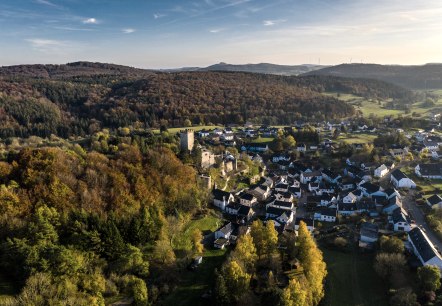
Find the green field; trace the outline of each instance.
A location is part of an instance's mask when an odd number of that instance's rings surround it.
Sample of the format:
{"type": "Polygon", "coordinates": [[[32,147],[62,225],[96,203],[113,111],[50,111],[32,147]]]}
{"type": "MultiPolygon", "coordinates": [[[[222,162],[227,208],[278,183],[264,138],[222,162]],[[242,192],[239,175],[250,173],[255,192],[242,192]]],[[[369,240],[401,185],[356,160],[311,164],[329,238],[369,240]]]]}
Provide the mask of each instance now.
{"type": "MultiPolygon", "coordinates": [[[[221,126],[214,125],[212,126],[201,126],[185,127],[169,128],[167,129],[170,134],[175,134],[179,132],[179,131],[187,128],[190,129],[194,130],[196,132],[204,129],[209,130],[217,128],[223,129],[225,127],[221,126]]],[[[159,135],[160,131],[161,130],[157,129],[153,129],[152,132],[159,135]]]]}
{"type": "Polygon", "coordinates": [[[18,290],[18,284],[9,280],[8,277],[0,273],[0,304],[1,306],[3,300],[15,295],[19,293],[18,290]]]}
{"type": "Polygon", "coordinates": [[[164,305],[176,306],[195,305],[193,306],[202,305],[200,306],[207,305],[207,301],[201,300],[201,295],[202,295],[213,287],[215,278],[214,273],[215,268],[219,268],[224,261],[227,253],[227,249],[219,250],[209,248],[205,250],[203,257],[203,262],[193,271],[184,270],[180,272],[180,282],[177,289],[170,294],[164,301],[164,305]]]}
{"type": "Polygon", "coordinates": [[[363,133],[357,134],[359,133],[355,133],[351,134],[345,135],[340,135],[338,138],[338,140],[343,141],[350,144],[357,143],[373,143],[373,141],[377,136],[377,134],[376,133],[372,134],[367,134],[363,133]]]}
{"type": "Polygon", "coordinates": [[[251,141],[251,143],[270,143],[275,139],[272,137],[259,137],[251,141]]]}
{"type": "MultiPolygon", "coordinates": [[[[364,116],[368,116],[372,114],[377,116],[402,115],[407,115],[404,110],[388,109],[384,108],[384,104],[391,99],[383,100],[380,105],[376,100],[369,99],[351,94],[338,93],[334,92],[326,92],[322,95],[330,96],[346,102],[354,106],[356,110],[360,110],[364,116]]],[[[428,114],[437,109],[440,111],[442,108],[442,90],[430,90],[429,93],[440,96],[435,100],[435,105],[431,107],[427,107],[423,106],[422,101],[417,101],[411,105],[410,113],[417,113],[423,115],[428,114]]]]}
{"type": "Polygon", "coordinates": [[[383,282],[374,271],[373,266],[373,255],[367,254],[359,254],[356,250],[346,253],[330,250],[326,248],[322,248],[324,258],[327,264],[328,274],[326,280],[326,293],[325,297],[321,303],[322,306],[369,306],[373,305],[380,306],[389,305],[388,301],[387,292],[388,285],[383,282]]]}
{"type": "Polygon", "coordinates": [[[442,180],[434,179],[428,180],[430,179],[423,179],[417,176],[414,171],[414,167],[404,167],[400,170],[402,171],[411,179],[414,181],[422,193],[426,194],[430,194],[439,193],[442,191],[442,180]]]}

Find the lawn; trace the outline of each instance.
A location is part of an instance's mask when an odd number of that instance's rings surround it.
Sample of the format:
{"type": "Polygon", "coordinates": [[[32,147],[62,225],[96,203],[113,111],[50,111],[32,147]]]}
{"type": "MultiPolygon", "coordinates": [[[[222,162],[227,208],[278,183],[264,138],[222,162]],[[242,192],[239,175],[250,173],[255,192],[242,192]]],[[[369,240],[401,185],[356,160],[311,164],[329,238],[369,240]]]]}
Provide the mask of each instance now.
{"type": "Polygon", "coordinates": [[[402,171],[411,179],[414,181],[419,188],[422,193],[426,194],[430,194],[439,193],[442,189],[442,180],[434,179],[429,180],[418,177],[415,173],[414,167],[404,167],[400,170],[402,171]]]}
{"type": "Polygon", "coordinates": [[[182,270],[180,277],[180,282],[177,289],[170,294],[161,305],[180,306],[191,305],[195,306],[202,305],[200,306],[207,305],[207,301],[200,299],[202,295],[213,287],[215,279],[214,272],[215,268],[219,268],[224,261],[227,253],[227,249],[221,250],[209,248],[204,250],[203,261],[194,271],[182,270]]]}
{"type": "Polygon", "coordinates": [[[251,143],[267,143],[267,144],[272,142],[275,139],[272,137],[259,137],[257,138],[252,140],[251,143]]]}
{"type": "Polygon", "coordinates": [[[326,293],[325,297],[321,303],[322,306],[369,306],[373,305],[380,306],[389,306],[387,292],[388,285],[383,282],[383,280],[378,277],[373,268],[373,255],[367,254],[360,254],[355,250],[348,253],[321,248],[327,265],[328,274],[326,280],[326,293]]]}
{"type": "Polygon", "coordinates": [[[350,144],[357,143],[373,143],[373,140],[378,136],[375,134],[368,134],[362,133],[358,134],[356,133],[352,133],[354,134],[345,135],[341,134],[338,139],[339,140],[343,141],[350,144]]]}
{"type": "MultiPolygon", "coordinates": [[[[168,128],[168,132],[171,134],[175,134],[179,132],[179,131],[187,128],[190,129],[194,130],[196,132],[204,129],[209,130],[217,128],[222,129],[225,127],[221,126],[217,126],[213,125],[215,126],[198,126],[188,127],[184,127],[168,128]]],[[[155,129],[151,131],[154,133],[157,134],[161,133],[159,129],[155,129]]]]}
{"type": "Polygon", "coordinates": [[[1,305],[3,300],[15,295],[19,293],[18,290],[18,284],[9,280],[8,277],[3,274],[0,273],[0,303],[1,305]]]}

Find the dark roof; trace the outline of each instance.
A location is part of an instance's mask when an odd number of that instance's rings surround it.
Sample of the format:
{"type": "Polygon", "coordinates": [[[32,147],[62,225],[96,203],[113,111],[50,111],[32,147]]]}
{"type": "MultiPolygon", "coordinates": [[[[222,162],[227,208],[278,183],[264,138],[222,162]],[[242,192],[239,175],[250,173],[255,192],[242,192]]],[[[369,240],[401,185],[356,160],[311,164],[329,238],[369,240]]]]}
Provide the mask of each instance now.
{"type": "Polygon", "coordinates": [[[324,208],[320,210],[320,213],[321,215],[330,216],[336,217],[337,213],[337,210],[333,208],[324,208]]]}
{"type": "Polygon", "coordinates": [[[254,196],[250,194],[246,193],[244,193],[239,197],[242,199],[250,201],[253,200],[254,196]]]}
{"type": "Polygon", "coordinates": [[[396,189],[392,188],[389,188],[383,191],[387,194],[388,197],[392,195],[392,194],[396,192],[396,189]]]}
{"type": "Polygon", "coordinates": [[[238,215],[243,216],[248,216],[251,211],[253,212],[253,209],[251,207],[243,205],[240,205],[238,212],[238,215]]]}
{"type": "Polygon", "coordinates": [[[356,210],[356,205],[352,203],[339,203],[338,208],[339,211],[352,211],[356,210]]]}
{"type": "Polygon", "coordinates": [[[378,185],[373,184],[369,182],[367,182],[363,184],[362,183],[361,188],[364,188],[369,194],[374,193],[380,190],[380,186],[378,185]]]}
{"type": "Polygon", "coordinates": [[[361,224],[360,235],[363,236],[374,238],[377,238],[378,236],[379,227],[375,224],[368,222],[364,222],[361,224]]]}
{"type": "Polygon", "coordinates": [[[273,202],[273,205],[282,207],[291,208],[293,207],[293,203],[291,202],[279,201],[277,200],[273,202]]]}
{"type": "Polygon", "coordinates": [[[266,213],[273,215],[280,216],[284,214],[284,213],[288,211],[287,210],[278,208],[271,206],[270,206],[266,209],[266,213]]]}
{"type": "Polygon", "coordinates": [[[438,203],[442,202],[442,198],[438,195],[434,194],[436,195],[433,195],[426,200],[432,205],[438,204],[438,203]]]}
{"type": "Polygon", "coordinates": [[[391,174],[395,179],[399,181],[400,180],[406,178],[408,178],[403,172],[398,169],[394,170],[391,174]]]}
{"type": "Polygon", "coordinates": [[[231,194],[228,192],[218,189],[213,189],[212,193],[214,197],[214,199],[222,201],[225,196],[226,201],[230,196],[231,194]]]}
{"type": "Polygon", "coordinates": [[[408,234],[410,239],[417,251],[425,262],[426,262],[434,257],[439,255],[430,241],[423,231],[418,227],[413,228],[408,234]]]}
{"type": "Polygon", "coordinates": [[[401,208],[398,208],[394,210],[392,214],[392,220],[394,224],[400,222],[406,222],[410,224],[411,222],[411,221],[409,217],[401,208]]]}
{"type": "Polygon", "coordinates": [[[299,225],[302,220],[307,226],[314,226],[314,220],[309,218],[296,218],[295,223],[295,225],[299,225]]]}
{"type": "Polygon", "coordinates": [[[435,176],[442,175],[442,164],[438,163],[434,163],[432,164],[420,164],[419,167],[421,175],[426,176],[435,176]]]}
{"type": "Polygon", "coordinates": [[[228,208],[238,210],[241,205],[242,204],[240,204],[236,202],[232,202],[230,203],[225,207],[228,208]]]}

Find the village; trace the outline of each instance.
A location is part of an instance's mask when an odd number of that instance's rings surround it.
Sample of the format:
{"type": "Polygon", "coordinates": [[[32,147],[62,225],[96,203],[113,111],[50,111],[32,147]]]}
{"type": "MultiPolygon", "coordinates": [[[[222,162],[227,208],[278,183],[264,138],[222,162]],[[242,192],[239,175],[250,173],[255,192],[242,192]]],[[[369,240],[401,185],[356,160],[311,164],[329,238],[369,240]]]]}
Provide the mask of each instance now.
{"type": "MultiPolygon", "coordinates": [[[[359,124],[341,122],[333,124],[297,125],[291,127],[249,126],[242,128],[216,128],[196,131],[189,129],[180,131],[180,145],[182,150],[192,150],[195,143],[201,151],[201,177],[205,187],[211,189],[215,209],[222,212],[225,222],[214,234],[212,247],[222,249],[234,244],[239,234],[247,232],[253,220],[272,221],[278,233],[296,232],[301,221],[305,223],[312,234],[319,241],[331,243],[338,241],[342,244],[355,244],[361,253],[372,252],[379,248],[379,239],[383,236],[394,236],[402,239],[409,258],[408,262],[413,268],[424,265],[435,265],[442,269],[442,257],[439,250],[442,246],[440,238],[426,222],[426,213],[442,208],[442,200],[437,187],[427,192],[419,185],[424,182],[427,186],[442,179],[442,164],[438,162],[442,140],[437,131],[439,127],[435,122],[425,129],[387,129],[359,124]],[[382,148],[373,147],[373,142],[344,143],[341,131],[345,131],[346,137],[353,139],[361,134],[371,135],[371,141],[382,134],[394,134],[408,140],[408,144],[389,143],[382,148]],[[303,142],[290,142],[276,152],[272,150],[277,139],[283,140],[307,130],[318,135],[303,142]],[[245,174],[248,182],[234,186],[228,181],[245,174]],[[343,146],[351,147],[353,154],[347,157],[338,155],[343,146]],[[251,175],[243,166],[251,163],[260,169],[251,175]],[[224,148],[216,154],[211,150],[215,145],[224,148]],[[377,151],[377,156],[373,159],[373,150],[377,151]],[[210,171],[214,168],[220,171],[210,171]]],[[[388,118],[381,123],[388,127],[388,118]]]]}

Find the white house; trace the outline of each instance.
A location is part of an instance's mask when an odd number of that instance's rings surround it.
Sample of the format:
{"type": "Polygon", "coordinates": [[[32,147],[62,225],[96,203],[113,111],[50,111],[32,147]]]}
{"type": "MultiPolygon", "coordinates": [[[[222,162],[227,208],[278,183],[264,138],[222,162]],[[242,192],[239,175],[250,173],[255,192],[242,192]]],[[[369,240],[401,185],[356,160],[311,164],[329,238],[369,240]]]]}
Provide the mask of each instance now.
{"type": "Polygon", "coordinates": [[[442,163],[435,163],[433,164],[420,164],[415,167],[415,172],[418,177],[421,177],[431,179],[442,179],[442,163]]]}
{"type": "Polygon", "coordinates": [[[323,208],[319,213],[315,214],[315,219],[322,222],[336,222],[337,214],[337,210],[332,208],[323,208]]]}
{"type": "Polygon", "coordinates": [[[212,191],[213,197],[213,202],[214,206],[218,207],[223,210],[225,210],[226,206],[230,203],[234,201],[234,196],[230,193],[219,189],[215,189],[212,191]]]}
{"type": "Polygon", "coordinates": [[[230,222],[229,222],[217,230],[214,235],[215,237],[215,239],[223,238],[225,239],[229,239],[231,234],[232,234],[234,227],[233,229],[233,224],[230,222]]]}
{"type": "Polygon", "coordinates": [[[251,194],[247,193],[243,193],[240,197],[240,204],[247,206],[253,207],[252,206],[257,203],[257,198],[251,194]]]}
{"type": "Polygon", "coordinates": [[[408,240],[411,244],[413,249],[414,254],[415,254],[423,265],[434,265],[438,267],[442,270],[442,257],[435,248],[433,244],[428,237],[418,226],[408,232],[408,240]]]}
{"type": "Polygon", "coordinates": [[[311,172],[302,172],[300,176],[300,180],[302,184],[307,184],[310,182],[320,181],[322,178],[322,173],[319,171],[313,171],[311,172]]]}
{"type": "Polygon", "coordinates": [[[374,172],[374,176],[380,178],[384,176],[388,173],[389,169],[388,168],[385,164],[382,164],[382,165],[375,169],[374,172]]]}
{"type": "Polygon", "coordinates": [[[405,188],[412,189],[416,188],[416,185],[413,180],[412,180],[406,176],[403,172],[398,169],[395,169],[391,174],[391,178],[390,180],[393,185],[397,188],[405,188]]]}
{"type": "Polygon", "coordinates": [[[409,232],[412,228],[411,220],[408,215],[403,209],[399,208],[394,211],[391,217],[391,221],[390,222],[393,226],[394,231],[396,232],[398,231],[409,232]]]}
{"type": "Polygon", "coordinates": [[[358,199],[358,197],[351,192],[350,192],[342,199],[343,203],[355,203],[358,199]]]}

